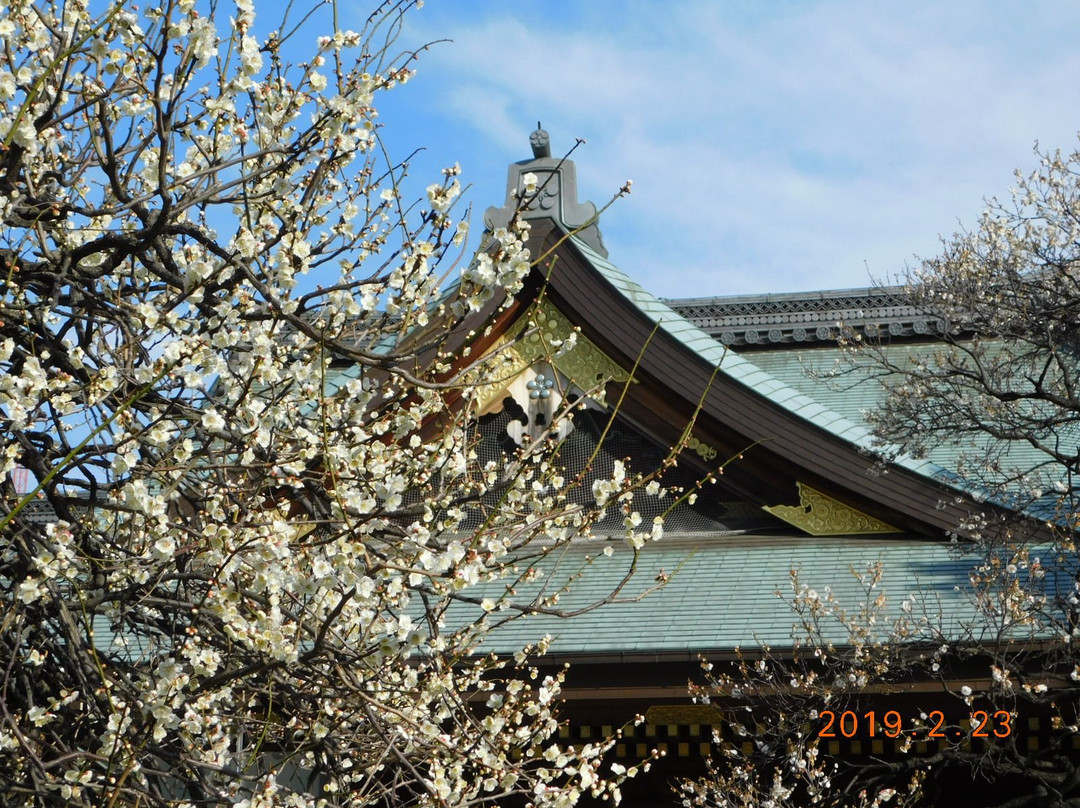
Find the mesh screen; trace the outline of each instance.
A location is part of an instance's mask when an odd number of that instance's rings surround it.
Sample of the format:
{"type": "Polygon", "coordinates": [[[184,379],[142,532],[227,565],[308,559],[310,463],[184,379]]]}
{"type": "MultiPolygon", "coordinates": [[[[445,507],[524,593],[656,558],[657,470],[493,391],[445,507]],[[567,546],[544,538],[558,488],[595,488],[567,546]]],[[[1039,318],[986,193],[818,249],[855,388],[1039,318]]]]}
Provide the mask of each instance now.
{"type": "MultiPolygon", "coordinates": [[[[593,481],[612,478],[616,459],[624,462],[627,475],[651,473],[661,467],[670,452],[667,447],[649,438],[622,416],[616,415],[606,434],[610,413],[587,409],[574,414],[573,429],[563,440],[557,456],[567,480],[571,480],[592,461],[583,483],[567,492],[570,502],[594,507],[593,481]]],[[[777,524],[774,518],[757,508],[747,508],[740,498],[719,483],[705,483],[693,505],[683,502],[666,515],[664,525],[665,533],[723,533],[768,528],[777,524]]],[[[527,422],[526,412],[508,397],[499,412],[480,417],[476,426],[477,449],[481,462],[503,462],[520,448],[507,429],[514,421],[527,422]]],[[[639,490],[633,494],[631,508],[643,516],[641,529],[648,529],[654,518],[666,512],[677,495],[670,493],[662,499],[639,490]]],[[[672,491],[691,491],[705,474],[684,461],[667,470],[658,480],[662,486],[672,491]]],[[[610,505],[604,519],[597,524],[596,532],[621,534],[624,529],[621,507],[610,505]]]]}

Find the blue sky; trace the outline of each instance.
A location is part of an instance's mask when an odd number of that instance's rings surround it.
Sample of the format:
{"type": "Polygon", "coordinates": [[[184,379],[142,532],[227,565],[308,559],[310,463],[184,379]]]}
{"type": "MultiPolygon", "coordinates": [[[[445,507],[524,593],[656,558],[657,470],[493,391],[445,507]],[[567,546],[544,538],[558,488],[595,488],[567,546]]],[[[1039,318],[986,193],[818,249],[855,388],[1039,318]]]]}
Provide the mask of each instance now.
{"type": "Polygon", "coordinates": [[[580,137],[589,142],[576,153],[581,196],[602,203],[631,177],[634,193],[606,213],[600,225],[613,261],[653,292],[665,296],[761,293],[864,286],[938,252],[939,238],[975,221],[987,196],[1007,196],[1015,169],[1034,167],[1033,145],[1074,150],[1080,122],[1080,4],[1069,2],[1012,3],[959,0],[924,2],[661,2],[657,0],[429,0],[408,22],[400,40],[402,48],[445,38],[420,58],[417,78],[384,98],[380,113],[386,141],[398,156],[423,146],[412,173],[420,187],[437,178],[439,167],[461,162],[477,229],[485,207],[503,202],[506,164],[529,157],[528,134],[541,119],[558,154],[580,137]]]}

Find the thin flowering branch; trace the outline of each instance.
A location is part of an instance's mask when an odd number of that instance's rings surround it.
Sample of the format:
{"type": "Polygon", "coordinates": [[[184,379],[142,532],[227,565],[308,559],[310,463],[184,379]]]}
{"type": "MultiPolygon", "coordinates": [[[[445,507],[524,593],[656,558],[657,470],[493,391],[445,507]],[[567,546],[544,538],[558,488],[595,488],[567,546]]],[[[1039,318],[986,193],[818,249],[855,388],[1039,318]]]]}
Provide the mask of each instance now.
{"type": "MultiPolygon", "coordinates": [[[[626,772],[599,773],[613,738],[573,748],[558,741],[561,674],[545,678],[529,665],[549,644],[542,638],[507,659],[475,653],[490,632],[515,615],[578,613],[556,602],[580,576],[561,571],[536,594],[513,589],[538,582],[563,545],[586,538],[602,508],[568,506],[555,426],[500,466],[482,462],[476,453],[475,394],[494,371],[465,357],[479,338],[468,333],[488,312],[506,311],[533,266],[522,221],[493,232],[478,259],[457,270],[467,224],[456,220],[460,170],[448,169],[415,206],[403,199],[404,164],[392,160],[375,123],[378,98],[409,80],[419,50],[394,47],[409,0],[383,2],[359,32],[339,27],[335,6],[329,36],[315,37],[320,11],[287,9],[276,32],[256,24],[255,5],[175,0],[143,8],[121,0],[100,9],[80,0],[20,2],[0,7],[0,218],[0,479],[22,466],[32,478],[31,491],[0,490],[0,789],[12,805],[481,805],[516,799],[537,806],[570,806],[583,796],[615,798],[626,772]]],[[[625,578],[602,603],[628,597],[625,578]]]]}
{"type": "Polygon", "coordinates": [[[880,563],[856,571],[860,598],[841,599],[833,590],[836,580],[810,581],[793,569],[790,590],[779,593],[792,609],[793,648],[747,652],[733,664],[705,663],[698,699],[753,718],[739,722],[754,744],[750,753],[736,747],[701,780],[682,784],[687,805],[866,805],[929,804],[952,788],[966,804],[1013,808],[1080,804],[1080,780],[1074,741],[1080,728],[1080,561],[1076,553],[1079,401],[1076,382],[1080,296],[1080,153],[1039,152],[1041,167],[1018,180],[1009,200],[990,199],[976,227],[943,240],[942,251],[901,278],[912,306],[938,328],[933,341],[904,345],[841,329],[848,362],[821,375],[841,384],[883,385],[884,401],[865,414],[878,440],[882,474],[897,457],[926,457],[944,465],[969,513],[953,530],[954,560],[965,570],[947,595],[938,584],[919,584],[909,593],[889,588],[880,563]],[[829,754],[821,716],[857,718],[861,744],[868,740],[867,714],[878,716],[878,740],[895,741],[898,748],[878,755],[829,754]],[[983,715],[998,722],[990,741],[981,744],[983,715]],[[940,735],[929,735],[940,717],[940,735]]]}

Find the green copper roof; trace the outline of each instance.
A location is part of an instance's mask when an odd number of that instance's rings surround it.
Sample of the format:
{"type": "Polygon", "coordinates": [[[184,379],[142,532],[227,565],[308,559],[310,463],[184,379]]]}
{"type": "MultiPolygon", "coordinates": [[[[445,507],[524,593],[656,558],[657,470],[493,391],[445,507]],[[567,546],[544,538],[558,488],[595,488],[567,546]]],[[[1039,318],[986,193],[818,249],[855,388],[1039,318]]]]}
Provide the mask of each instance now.
{"type": "MultiPolygon", "coordinates": [[[[975,614],[968,575],[981,558],[964,552],[961,546],[907,539],[814,539],[767,536],[747,536],[706,541],[671,536],[647,545],[639,555],[637,573],[621,596],[627,602],[613,603],[568,619],[547,615],[529,615],[497,629],[483,650],[509,653],[545,634],[552,636],[551,653],[570,655],[651,654],[694,657],[699,652],[730,650],[764,643],[776,647],[790,647],[794,637],[803,636],[798,630],[799,618],[779,594],[792,598],[792,572],[822,599],[832,596],[837,606],[855,614],[867,600],[868,570],[880,563],[883,574],[870,599],[883,594],[887,602],[877,626],[886,632],[893,618],[907,613],[916,624],[923,613],[947,635],[960,635],[965,624],[986,628],[988,622],[975,614]],[[664,587],[636,601],[633,597],[650,588],[661,571],[671,577],[664,587]],[[910,612],[903,611],[908,600],[910,612]]],[[[550,574],[546,591],[556,591],[575,572],[584,571],[557,606],[570,610],[603,599],[616,587],[632,561],[632,551],[616,538],[612,557],[601,555],[605,541],[578,541],[557,552],[557,571],[550,574]]],[[[848,634],[836,619],[823,622],[827,640],[846,645],[848,634]]],[[[535,592],[538,585],[529,590],[519,586],[517,601],[535,592]]],[[[543,566],[555,568],[551,558],[543,566]]],[[[915,635],[912,641],[931,639],[915,635]]]]}
{"type": "MultiPolygon", "coordinates": [[[[885,407],[887,380],[883,380],[876,369],[865,364],[853,364],[838,345],[797,350],[758,351],[753,356],[754,363],[785,384],[810,396],[827,408],[851,420],[862,420],[864,413],[885,407]]],[[[1027,441],[999,442],[994,446],[989,434],[961,435],[956,441],[941,441],[928,449],[927,460],[941,468],[955,470],[973,462],[981,467],[981,459],[991,452],[998,457],[1003,471],[1015,476],[1028,475],[1032,486],[1039,485],[1051,491],[1066,471],[1047,454],[1027,441]]],[[[934,343],[909,343],[887,346],[890,360],[902,367],[914,359],[925,359],[934,350],[934,343]]],[[[1025,512],[1045,519],[1059,518],[1053,511],[1059,505],[1057,496],[1047,493],[1045,502],[1025,506],[1025,512]]],[[[1056,430],[1056,439],[1064,446],[1080,446],[1080,426],[1062,426],[1056,430]]],[[[951,482],[959,487],[975,488],[974,484],[966,486],[954,472],[951,482]]]]}
{"type": "MultiPolygon", "coordinates": [[[[644,314],[666,332],[710,364],[719,368],[721,374],[754,390],[799,417],[861,448],[870,449],[873,444],[872,435],[859,419],[855,420],[821,401],[816,386],[810,395],[787,378],[780,378],[756,363],[756,356],[752,359],[728,349],[711,336],[694,325],[631,279],[616,266],[584,244],[575,241],[576,245],[597,271],[601,274],[644,314]]],[[[900,457],[895,464],[941,482],[948,482],[951,476],[946,469],[929,460],[900,457]]]]}

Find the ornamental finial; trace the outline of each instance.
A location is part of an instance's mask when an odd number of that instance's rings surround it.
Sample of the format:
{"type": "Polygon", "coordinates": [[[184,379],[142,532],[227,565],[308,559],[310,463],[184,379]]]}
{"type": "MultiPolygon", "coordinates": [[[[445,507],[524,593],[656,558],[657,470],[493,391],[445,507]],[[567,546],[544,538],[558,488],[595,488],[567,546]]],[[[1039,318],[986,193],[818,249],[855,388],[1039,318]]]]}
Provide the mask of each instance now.
{"type": "Polygon", "coordinates": [[[540,122],[538,120],[536,129],[530,136],[530,144],[534,155],[534,159],[547,158],[551,157],[550,141],[548,132],[543,129],[540,122]]]}
{"type": "Polygon", "coordinates": [[[485,226],[491,231],[507,226],[516,219],[552,219],[567,231],[574,233],[577,240],[599,253],[603,257],[607,256],[596,220],[597,210],[591,202],[578,202],[575,164],[567,157],[552,159],[549,135],[538,120],[537,128],[529,137],[534,158],[512,163],[508,172],[506,201],[503,206],[488,208],[484,216],[485,226]]]}

